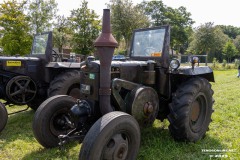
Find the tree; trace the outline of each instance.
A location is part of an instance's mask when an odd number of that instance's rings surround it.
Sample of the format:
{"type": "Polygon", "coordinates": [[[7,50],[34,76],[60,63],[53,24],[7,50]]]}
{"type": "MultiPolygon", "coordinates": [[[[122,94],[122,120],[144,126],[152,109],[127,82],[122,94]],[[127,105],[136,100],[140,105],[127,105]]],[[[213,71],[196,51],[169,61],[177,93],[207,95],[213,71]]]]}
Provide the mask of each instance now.
{"type": "Polygon", "coordinates": [[[54,1],[56,0],[30,0],[30,3],[28,9],[28,14],[30,21],[30,25],[32,29],[32,31],[31,29],[32,34],[37,34],[41,33],[45,31],[52,30],[51,28],[52,26],[52,21],[55,16],[56,16],[57,8],[57,3],[54,1]]]}
{"type": "Polygon", "coordinates": [[[187,49],[189,41],[189,38],[192,32],[192,27],[191,27],[194,22],[190,17],[191,15],[186,9],[185,7],[179,7],[178,9],[174,9],[163,4],[163,2],[154,0],[155,1],[146,1],[142,2],[139,6],[144,10],[146,15],[151,19],[151,22],[152,26],[169,25],[171,26],[171,47],[178,52],[182,53],[187,49]]]}
{"type": "Polygon", "coordinates": [[[83,0],[82,3],[78,9],[74,10],[71,11],[71,15],[69,19],[70,21],[71,29],[73,30],[71,43],[72,45],[73,51],[80,54],[87,55],[93,52],[94,50],[93,42],[97,37],[99,34],[101,28],[99,19],[98,21],[97,19],[98,17],[94,11],[89,9],[87,5],[88,3],[87,1],[83,0]]]}
{"type": "Polygon", "coordinates": [[[148,16],[145,16],[143,11],[142,10],[142,9],[137,6],[134,6],[131,0],[110,0],[110,4],[108,4],[108,6],[111,10],[111,21],[113,33],[117,40],[118,41],[122,41],[120,40],[124,39],[126,48],[128,48],[129,47],[132,34],[133,30],[139,28],[144,28],[149,26],[149,21],[147,17],[148,16]]]}
{"type": "Polygon", "coordinates": [[[233,42],[239,53],[240,53],[240,35],[237,35],[235,39],[234,38],[233,42]]]}
{"type": "Polygon", "coordinates": [[[69,45],[70,37],[70,28],[68,19],[63,16],[57,16],[57,22],[55,23],[55,27],[53,31],[53,41],[54,47],[57,47],[60,54],[61,53],[63,52],[63,47],[69,45]]]}
{"type": "Polygon", "coordinates": [[[231,63],[231,58],[236,55],[237,51],[237,50],[232,41],[229,40],[224,46],[223,48],[223,52],[226,57],[227,57],[228,61],[228,63],[231,63]]]}
{"type": "Polygon", "coordinates": [[[240,28],[229,25],[225,26],[226,25],[220,25],[218,26],[222,29],[223,33],[229,36],[229,38],[234,39],[238,36],[236,35],[240,35],[240,28]]]}
{"type": "Polygon", "coordinates": [[[29,54],[31,49],[31,47],[32,37],[28,34],[30,29],[29,24],[26,17],[23,12],[24,5],[27,3],[24,0],[21,4],[16,2],[18,1],[12,0],[0,4],[0,27],[2,28],[0,31],[1,37],[1,46],[3,49],[3,53],[10,55],[21,54],[19,55],[29,54]]]}
{"type": "Polygon", "coordinates": [[[189,47],[189,51],[190,51],[197,54],[207,54],[211,51],[213,51],[213,52],[219,49],[222,49],[223,45],[227,42],[228,38],[217,26],[216,28],[212,22],[208,22],[200,26],[196,29],[189,47]]]}

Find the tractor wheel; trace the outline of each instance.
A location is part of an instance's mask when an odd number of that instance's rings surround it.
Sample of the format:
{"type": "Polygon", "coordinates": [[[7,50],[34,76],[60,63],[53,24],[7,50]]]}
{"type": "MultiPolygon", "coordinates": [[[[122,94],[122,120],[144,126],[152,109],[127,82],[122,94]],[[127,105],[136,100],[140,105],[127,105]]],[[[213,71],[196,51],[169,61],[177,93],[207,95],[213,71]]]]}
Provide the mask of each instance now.
{"type": "Polygon", "coordinates": [[[42,103],[37,110],[34,116],[33,123],[33,132],[35,136],[35,137],[40,144],[46,148],[48,148],[57,147],[59,142],[58,136],[61,134],[67,134],[70,130],[74,129],[69,125],[68,126],[70,119],[69,112],[71,107],[75,104],[75,99],[72,97],[64,95],[58,95],[49,98],[42,103]]]}
{"type": "Polygon", "coordinates": [[[23,105],[28,103],[34,99],[36,95],[37,91],[37,87],[35,83],[30,77],[26,76],[16,76],[9,80],[9,81],[6,86],[6,93],[7,97],[12,103],[20,105],[23,105]]]}
{"type": "Polygon", "coordinates": [[[126,113],[115,111],[117,112],[111,112],[105,115],[98,120],[91,128],[85,137],[83,141],[79,156],[79,160],[111,160],[115,159],[120,160],[131,160],[136,159],[137,155],[140,145],[140,131],[138,123],[133,117],[126,113]]]}
{"type": "Polygon", "coordinates": [[[170,113],[168,116],[168,119],[170,123],[169,128],[171,134],[174,138],[176,140],[190,142],[195,142],[204,137],[205,134],[211,121],[211,116],[213,111],[212,106],[214,101],[212,95],[213,97],[213,90],[211,89],[211,85],[206,79],[202,78],[192,78],[181,85],[173,95],[172,99],[172,103],[169,105],[170,113]]]}
{"type": "Polygon", "coordinates": [[[50,84],[49,90],[48,91],[48,95],[49,97],[57,95],[68,95],[73,97],[77,99],[80,97],[80,72],[76,70],[72,70],[70,71],[64,72],[56,77],[54,79],[50,84]]]}
{"type": "Polygon", "coordinates": [[[4,104],[3,105],[0,101],[0,132],[3,130],[7,123],[8,118],[8,114],[4,104]]]}

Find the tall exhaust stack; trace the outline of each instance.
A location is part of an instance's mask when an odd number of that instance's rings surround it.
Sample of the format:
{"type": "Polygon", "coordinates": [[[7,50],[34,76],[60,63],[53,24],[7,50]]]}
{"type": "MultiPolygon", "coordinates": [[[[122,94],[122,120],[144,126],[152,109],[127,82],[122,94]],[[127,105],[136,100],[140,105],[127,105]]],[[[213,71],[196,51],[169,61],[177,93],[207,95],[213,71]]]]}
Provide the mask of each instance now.
{"type": "Polygon", "coordinates": [[[95,40],[94,45],[97,49],[97,56],[99,57],[100,63],[100,83],[99,94],[100,108],[102,115],[103,115],[112,111],[114,110],[111,106],[110,102],[111,88],[110,89],[111,81],[111,64],[114,51],[118,44],[117,42],[111,33],[110,18],[110,11],[109,9],[105,9],[104,8],[103,13],[102,32],[99,37],[95,40]]]}

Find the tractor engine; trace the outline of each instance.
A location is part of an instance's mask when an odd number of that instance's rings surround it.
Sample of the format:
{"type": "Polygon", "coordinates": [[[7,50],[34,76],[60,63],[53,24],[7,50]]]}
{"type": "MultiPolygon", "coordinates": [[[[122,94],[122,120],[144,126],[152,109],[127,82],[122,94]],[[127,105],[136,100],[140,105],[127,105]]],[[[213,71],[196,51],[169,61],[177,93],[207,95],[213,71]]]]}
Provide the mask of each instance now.
{"type": "MultiPolygon", "coordinates": [[[[153,89],[161,85],[160,83],[167,83],[165,77],[165,81],[157,79],[156,79],[156,75],[160,74],[161,70],[154,61],[112,61],[111,66],[111,106],[113,110],[123,111],[128,113],[134,116],[138,120],[139,124],[143,125],[147,125],[152,123],[155,119],[158,113],[159,107],[158,93],[153,89]],[[160,82],[156,84],[156,80],[160,82]]],[[[75,105],[71,111],[72,117],[76,117],[75,121],[77,120],[82,121],[83,117],[88,117],[97,113],[99,113],[99,96],[100,74],[100,61],[88,61],[81,69],[81,95],[80,99],[81,99],[80,105],[75,105]]],[[[162,88],[159,92],[164,95],[167,95],[167,88],[162,88]]]]}

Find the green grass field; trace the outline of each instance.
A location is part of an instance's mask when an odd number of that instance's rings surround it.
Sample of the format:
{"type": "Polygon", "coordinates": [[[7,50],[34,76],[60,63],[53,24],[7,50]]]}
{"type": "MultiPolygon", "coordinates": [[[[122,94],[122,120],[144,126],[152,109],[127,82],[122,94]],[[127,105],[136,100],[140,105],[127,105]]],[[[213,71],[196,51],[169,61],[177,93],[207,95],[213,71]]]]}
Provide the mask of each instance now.
{"type": "MultiPolygon", "coordinates": [[[[229,159],[240,160],[240,79],[236,78],[237,70],[229,70],[227,71],[215,71],[214,73],[216,82],[212,84],[215,102],[214,107],[215,111],[212,117],[213,121],[210,125],[210,129],[207,133],[205,138],[195,143],[189,143],[175,142],[168,132],[168,122],[155,121],[154,127],[143,129],[141,136],[141,146],[138,158],[140,160],[168,160],[172,159],[183,160],[193,160],[200,159],[198,160],[213,159],[229,159]]],[[[49,149],[44,149],[35,139],[32,132],[32,120],[35,112],[30,109],[28,111],[10,116],[6,127],[0,134],[0,160],[10,159],[17,160],[17,159],[30,160],[34,159],[38,160],[47,159],[78,159],[79,150],[81,145],[75,142],[61,148],[49,149]]],[[[10,112],[20,108],[16,106],[11,108],[8,107],[8,111],[10,112]]]]}

